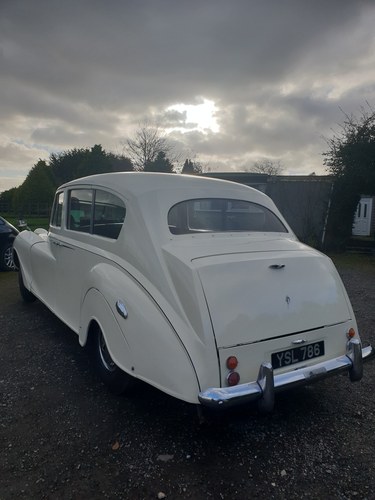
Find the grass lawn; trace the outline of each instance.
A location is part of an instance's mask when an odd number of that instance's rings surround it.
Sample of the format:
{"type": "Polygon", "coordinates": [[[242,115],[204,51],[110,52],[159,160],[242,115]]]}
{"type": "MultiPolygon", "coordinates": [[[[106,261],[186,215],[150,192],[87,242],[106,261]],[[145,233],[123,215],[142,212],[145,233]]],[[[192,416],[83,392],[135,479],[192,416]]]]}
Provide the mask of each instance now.
{"type": "MultiPolygon", "coordinates": [[[[43,228],[47,230],[48,230],[49,226],[49,218],[45,217],[25,217],[24,219],[27,223],[28,227],[33,231],[38,228],[43,228]]],[[[13,216],[7,216],[6,214],[2,215],[2,216],[17,228],[18,228],[18,219],[13,216]]]]}
{"type": "Polygon", "coordinates": [[[375,274],[375,256],[352,253],[342,253],[338,254],[327,254],[332,259],[334,263],[338,268],[345,269],[356,269],[370,272],[375,274]]]}

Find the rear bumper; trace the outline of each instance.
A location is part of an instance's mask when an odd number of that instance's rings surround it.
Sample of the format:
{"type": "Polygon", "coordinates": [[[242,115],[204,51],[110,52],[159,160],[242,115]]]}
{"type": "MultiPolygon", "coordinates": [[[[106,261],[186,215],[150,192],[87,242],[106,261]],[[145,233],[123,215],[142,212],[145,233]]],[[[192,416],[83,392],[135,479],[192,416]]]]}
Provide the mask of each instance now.
{"type": "Polygon", "coordinates": [[[257,380],[253,382],[231,387],[219,388],[210,388],[204,391],[199,394],[199,400],[202,405],[215,408],[232,406],[249,402],[258,401],[259,406],[262,411],[272,411],[274,404],[274,397],[275,393],[290,389],[302,385],[306,385],[339,373],[344,371],[348,372],[351,380],[356,381],[361,379],[363,374],[363,362],[369,360],[375,356],[375,349],[371,346],[362,348],[360,341],[357,339],[353,339],[348,342],[346,354],[337,358],[321,362],[312,366],[304,367],[282,374],[274,375],[272,367],[270,363],[263,363],[261,364],[257,380]]]}

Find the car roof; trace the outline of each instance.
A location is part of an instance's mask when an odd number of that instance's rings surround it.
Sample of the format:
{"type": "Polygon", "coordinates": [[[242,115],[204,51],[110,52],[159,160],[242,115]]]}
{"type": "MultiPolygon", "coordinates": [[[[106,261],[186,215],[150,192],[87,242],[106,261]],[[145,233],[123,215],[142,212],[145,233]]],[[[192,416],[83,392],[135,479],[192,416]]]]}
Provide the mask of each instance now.
{"type": "Polygon", "coordinates": [[[61,186],[60,188],[79,186],[106,187],[120,193],[126,194],[128,193],[137,196],[154,192],[167,191],[171,193],[178,190],[183,199],[185,195],[191,198],[192,193],[196,194],[195,198],[202,197],[230,197],[250,199],[255,202],[266,204],[269,199],[265,194],[257,190],[242,184],[219,179],[214,179],[201,176],[177,174],[151,173],[135,172],[121,172],[113,173],[99,174],[78,179],[69,182],[61,186]]]}

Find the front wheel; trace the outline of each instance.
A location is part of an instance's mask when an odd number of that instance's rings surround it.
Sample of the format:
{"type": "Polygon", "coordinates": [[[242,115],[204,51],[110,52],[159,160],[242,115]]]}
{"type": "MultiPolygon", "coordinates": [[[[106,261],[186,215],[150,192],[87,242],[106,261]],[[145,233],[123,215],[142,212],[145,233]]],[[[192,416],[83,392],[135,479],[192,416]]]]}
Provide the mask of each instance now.
{"type": "Polygon", "coordinates": [[[118,395],[130,390],[133,386],[135,381],[134,378],[123,371],[115,364],[108,350],[104,336],[100,328],[98,326],[93,333],[92,343],[91,345],[92,353],[95,369],[101,379],[111,392],[118,395]]]}
{"type": "Polygon", "coordinates": [[[0,269],[4,271],[10,271],[15,270],[15,266],[13,258],[13,242],[9,242],[1,249],[0,254],[0,269]]]}

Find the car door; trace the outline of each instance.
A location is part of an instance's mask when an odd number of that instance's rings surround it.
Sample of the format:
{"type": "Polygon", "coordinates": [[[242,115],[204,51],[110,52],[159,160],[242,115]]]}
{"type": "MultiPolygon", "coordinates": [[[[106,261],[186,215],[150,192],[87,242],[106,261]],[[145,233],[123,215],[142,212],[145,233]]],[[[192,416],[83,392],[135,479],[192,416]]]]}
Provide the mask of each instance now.
{"type": "Polygon", "coordinates": [[[358,204],[356,212],[354,218],[352,234],[358,236],[369,236],[371,231],[371,225],[372,203],[372,198],[364,198],[363,196],[358,204]]]}
{"type": "Polygon", "coordinates": [[[56,281],[58,285],[56,291],[56,313],[69,327],[78,332],[79,325],[80,307],[82,300],[82,296],[85,292],[85,279],[90,269],[97,260],[93,246],[91,233],[93,204],[93,190],[89,188],[75,188],[66,192],[66,218],[61,233],[56,241],[57,253],[56,281]]]}
{"type": "Polygon", "coordinates": [[[90,285],[90,271],[100,263],[108,263],[112,261],[117,239],[125,218],[125,204],[119,197],[107,191],[88,188],[73,188],[66,193],[67,199],[66,221],[57,242],[56,254],[58,258],[56,269],[56,281],[58,285],[56,292],[56,312],[68,326],[78,333],[79,327],[81,305],[90,285]]]}
{"type": "Polygon", "coordinates": [[[59,245],[59,234],[61,234],[64,203],[64,191],[56,193],[50,224],[50,229],[48,233],[41,236],[38,242],[34,243],[30,251],[30,256],[32,275],[31,289],[33,293],[43,301],[51,310],[55,312],[56,299],[57,295],[57,270],[60,250],[59,245]]]}

